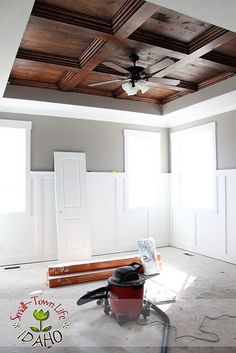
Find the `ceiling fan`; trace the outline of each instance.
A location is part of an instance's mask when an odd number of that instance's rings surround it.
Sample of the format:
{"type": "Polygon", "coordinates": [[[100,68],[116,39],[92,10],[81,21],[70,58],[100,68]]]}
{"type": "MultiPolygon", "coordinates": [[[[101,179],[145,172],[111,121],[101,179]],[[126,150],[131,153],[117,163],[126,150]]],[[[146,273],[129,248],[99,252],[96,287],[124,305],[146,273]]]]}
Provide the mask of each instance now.
{"type": "Polygon", "coordinates": [[[133,62],[133,66],[129,67],[126,69],[114,63],[110,62],[103,62],[102,64],[115,70],[123,74],[121,78],[114,80],[107,81],[94,83],[87,85],[91,87],[97,86],[104,85],[116,82],[121,82],[122,89],[129,95],[135,95],[139,90],[143,94],[149,90],[150,86],[156,87],[160,87],[160,85],[177,86],[181,81],[176,79],[171,79],[159,77],[154,77],[157,73],[159,74],[161,70],[175,63],[173,59],[166,58],[161,61],[156,63],[145,69],[145,68],[141,66],[137,66],[136,63],[139,59],[139,56],[136,54],[131,54],[129,59],[133,62]]]}

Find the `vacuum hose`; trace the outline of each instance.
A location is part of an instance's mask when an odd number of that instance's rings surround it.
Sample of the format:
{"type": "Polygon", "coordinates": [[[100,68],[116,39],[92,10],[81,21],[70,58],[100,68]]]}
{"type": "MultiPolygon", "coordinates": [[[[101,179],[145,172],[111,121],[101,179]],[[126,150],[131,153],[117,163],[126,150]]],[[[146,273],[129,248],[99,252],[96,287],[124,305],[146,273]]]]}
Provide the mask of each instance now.
{"type": "Polygon", "coordinates": [[[152,309],[162,318],[164,326],[163,331],[162,342],[161,349],[161,353],[167,353],[168,343],[168,338],[170,326],[170,321],[168,315],[160,309],[155,305],[150,303],[151,304],[150,307],[152,309]]]}

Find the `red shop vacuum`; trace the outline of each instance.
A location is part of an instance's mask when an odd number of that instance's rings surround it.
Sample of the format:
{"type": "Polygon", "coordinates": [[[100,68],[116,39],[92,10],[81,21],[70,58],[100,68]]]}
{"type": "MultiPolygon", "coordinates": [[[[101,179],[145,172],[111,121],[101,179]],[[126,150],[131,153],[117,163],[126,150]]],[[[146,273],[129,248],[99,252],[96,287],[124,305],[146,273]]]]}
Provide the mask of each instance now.
{"type": "Polygon", "coordinates": [[[89,292],[84,295],[77,301],[77,305],[82,305],[92,301],[97,300],[97,305],[103,305],[105,314],[114,316],[120,325],[124,324],[130,320],[137,320],[141,314],[145,319],[151,315],[151,309],[157,314],[160,315],[163,321],[163,335],[162,340],[161,353],[167,353],[167,346],[170,323],[169,318],[166,313],[165,313],[156,306],[148,301],[144,300],[144,288],[145,278],[139,274],[142,268],[141,264],[135,262],[127,266],[123,266],[116,269],[111,277],[108,278],[108,285],[89,292]]]}

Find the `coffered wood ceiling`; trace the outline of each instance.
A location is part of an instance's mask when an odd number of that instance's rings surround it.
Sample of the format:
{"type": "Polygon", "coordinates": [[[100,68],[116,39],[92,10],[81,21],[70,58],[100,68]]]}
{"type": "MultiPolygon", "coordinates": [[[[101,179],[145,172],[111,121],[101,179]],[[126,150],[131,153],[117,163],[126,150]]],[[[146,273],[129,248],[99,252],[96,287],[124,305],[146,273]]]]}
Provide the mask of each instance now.
{"type": "Polygon", "coordinates": [[[227,30],[211,25],[175,12],[141,0],[36,0],[33,10],[14,63],[9,80],[10,84],[46,88],[105,96],[121,99],[135,100],[163,104],[184,95],[191,93],[228,78],[236,74],[236,34],[227,30]],[[104,65],[104,61],[112,62],[126,68],[132,65],[129,59],[130,53],[137,53],[141,59],[137,64],[146,68],[153,64],[166,58],[172,58],[175,63],[160,71],[154,76],[161,77],[179,79],[180,83],[176,87],[158,84],[158,87],[152,87],[144,94],[139,93],[134,96],[129,96],[123,91],[119,82],[112,83],[105,85],[90,87],[91,83],[113,80],[121,77],[121,73],[104,65]]]}

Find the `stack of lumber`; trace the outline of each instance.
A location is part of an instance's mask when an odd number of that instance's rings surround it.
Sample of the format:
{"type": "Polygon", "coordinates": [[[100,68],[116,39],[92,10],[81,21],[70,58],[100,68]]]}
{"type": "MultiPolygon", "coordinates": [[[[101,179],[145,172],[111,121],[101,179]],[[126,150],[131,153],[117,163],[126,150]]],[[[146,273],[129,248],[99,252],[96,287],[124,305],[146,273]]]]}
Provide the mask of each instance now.
{"type": "MultiPolygon", "coordinates": [[[[75,284],[93,281],[97,281],[106,279],[110,277],[116,268],[127,265],[131,264],[132,262],[136,262],[140,263],[140,259],[139,256],[128,256],[126,257],[95,260],[87,261],[83,261],[67,263],[58,264],[49,266],[48,271],[48,284],[50,288],[75,284]]],[[[157,254],[157,260],[161,263],[161,258],[160,254],[157,254]]]]}

